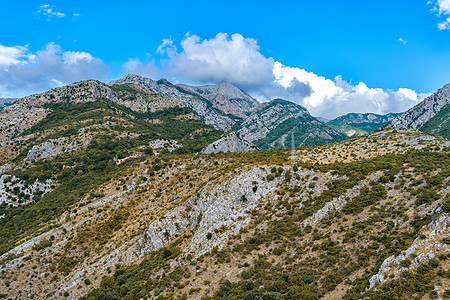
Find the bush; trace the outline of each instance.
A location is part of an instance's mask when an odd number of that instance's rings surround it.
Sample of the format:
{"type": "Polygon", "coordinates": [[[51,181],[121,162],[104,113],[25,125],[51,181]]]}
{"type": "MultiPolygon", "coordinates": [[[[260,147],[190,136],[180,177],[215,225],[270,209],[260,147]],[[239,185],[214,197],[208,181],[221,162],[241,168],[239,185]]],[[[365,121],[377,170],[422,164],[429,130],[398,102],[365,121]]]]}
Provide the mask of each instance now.
{"type": "Polygon", "coordinates": [[[266,178],[267,181],[269,182],[274,180],[275,178],[273,174],[268,174],[266,178]]]}

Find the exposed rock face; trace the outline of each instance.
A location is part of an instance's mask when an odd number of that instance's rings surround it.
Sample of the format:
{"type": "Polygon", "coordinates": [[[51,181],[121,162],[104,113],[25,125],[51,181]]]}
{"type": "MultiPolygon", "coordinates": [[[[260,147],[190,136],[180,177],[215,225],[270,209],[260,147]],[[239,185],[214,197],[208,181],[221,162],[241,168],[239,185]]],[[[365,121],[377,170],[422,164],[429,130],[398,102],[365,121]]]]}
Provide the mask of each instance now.
{"type": "Polygon", "coordinates": [[[421,102],[391,121],[390,125],[394,127],[406,127],[415,129],[419,129],[429,121],[441,111],[445,106],[450,104],[450,84],[447,84],[435,93],[430,96],[426,98],[421,102]]]}
{"type": "Polygon", "coordinates": [[[54,180],[49,179],[43,182],[37,180],[32,184],[27,184],[22,180],[14,176],[8,175],[2,175],[0,178],[0,204],[3,203],[14,206],[26,204],[33,200],[37,197],[35,193],[39,193],[42,195],[46,194],[52,191],[54,187],[54,180]],[[23,195],[19,196],[19,193],[23,193],[23,195]]]}
{"type": "Polygon", "coordinates": [[[28,152],[26,160],[27,159],[46,158],[52,156],[58,155],[61,151],[60,147],[57,147],[62,145],[66,142],[66,138],[62,137],[63,138],[54,139],[50,139],[40,145],[33,146],[33,148],[28,152]]]}
{"type": "Polygon", "coordinates": [[[230,114],[242,118],[244,118],[256,109],[260,104],[259,102],[243,91],[231,84],[227,83],[223,83],[219,85],[193,86],[179,84],[177,85],[190,92],[198,94],[212,102],[213,106],[226,114],[230,114]]]}
{"type": "Polygon", "coordinates": [[[174,99],[179,105],[191,108],[199,114],[203,118],[205,123],[218,129],[226,131],[232,128],[235,123],[235,121],[214,108],[209,100],[185,90],[181,87],[172,84],[166,80],[155,81],[151,79],[131,74],[129,74],[119,79],[111,82],[108,84],[111,85],[136,84],[160,94],[174,99]]]}
{"type": "Polygon", "coordinates": [[[296,145],[298,146],[311,144],[318,141],[322,143],[342,139],[342,135],[325,125],[310,115],[308,111],[301,106],[285,100],[279,99],[275,99],[265,104],[257,111],[251,114],[240,126],[238,133],[241,137],[261,148],[283,148],[289,146],[291,141],[290,134],[294,133],[296,140],[296,145]]]}
{"type": "Polygon", "coordinates": [[[309,114],[305,108],[286,101],[273,100],[273,101],[267,103],[259,110],[251,115],[242,123],[241,127],[238,131],[243,138],[249,141],[253,141],[265,138],[270,131],[288,119],[300,117],[309,116],[309,114]]]}
{"type": "Polygon", "coordinates": [[[212,143],[203,149],[202,149],[201,153],[210,154],[208,153],[229,152],[247,152],[253,150],[257,150],[257,147],[251,143],[243,139],[235,132],[231,132],[231,133],[212,143]]]}
{"type": "Polygon", "coordinates": [[[164,149],[170,151],[168,152],[172,152],[178,148],[182,147],[182,144],[181,144],[175,140],[165,140],[160,139],[156,140],[149,142],[149,146],[155,150],[159,150],[164,149]]]}

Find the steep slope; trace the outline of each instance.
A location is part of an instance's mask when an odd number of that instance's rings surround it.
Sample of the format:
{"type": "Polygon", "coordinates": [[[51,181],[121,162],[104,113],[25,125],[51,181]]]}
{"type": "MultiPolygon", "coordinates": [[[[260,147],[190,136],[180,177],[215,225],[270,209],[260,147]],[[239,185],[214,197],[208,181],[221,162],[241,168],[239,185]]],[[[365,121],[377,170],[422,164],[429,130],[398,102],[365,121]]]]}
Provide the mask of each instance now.
{"type": "Polygon", "coordinates": [[[181,106],[191,108],[201,117],[205,123],[221,130],[226,131],[232,128],[235,123],[235,119],[231,118],[213,106],[213,104],[208,100],[200,96],[199,94],[188,91],[179,86],[171,84],[171,83],[164,79],[158,81],[132,74],[129,74],[119,79],[111,82],[108,85],[114,85],[133,84],[141,86],[154,92],[173,99],[181,106]]]}
{"type": "Polygon", "coordinates": [[[437,134],[444,133],[448,137],[449,124],[448,120],[450,100],[450,84],[447,84],[435,93],[425,99],[421,102],[391,121],[390,126],[397,127],[406,127],[437,134]]]}
{"type": "Polygon", "coordinates": [[[350,113],[345,115],[341,116],[327,122],[326,123],[328,126],[350,137],[354,135],[360,135],[369,133],[374,131],[400,114],[396,113],[390,113],[385,115],[381,115],[370,113],[363,114],[361,113],[350,113]]]}
{"type": "Polygon", "coordinates": [[[195,93],[209,100],[214,105],[212,106],[227,114],[229,114],[240,118],[244,118],[254,111],[260,104],[259,102],[240,89],[228,83],[224,83],[219,85],[193,86],[179,84],[177,85],[190,92],[195,93]]]}
{"type": "Polygon", "coordinates": [[[442,298],[449,281],[448,239],[450,161],[448,141],[410,130],[390,129],[332,144],[297,149],[299,166],[291,166],[289,160],[290,150],[270,150],[239,153],[179,156],[167,153],[157,157],[151,155],[131,156],[119,163],[109,151],[111,144],[93,146],[73,157],[56,156],[34,167],[5,171],[1,177],[7,188],[0,186],[7,193],[26,193],[19,187],[35,180],[44,180],[48,173],[56,186],[38,190],[46,194],[33,204],[0,205],[1,239],[14,233],[3,222],[9,220],[21,221],[21,210],[29,212],[29,205],[38,205],[35,212],[46,213],[46,218],[27,216],[39,225],[33,232],[21,227],[21,240],[0,257],[0,292],[5,298],[94,299],[202,299],[336,299],[344,296],[348,299],[387,299],[419,297],[424,295],[442,298]],[[71,196],[76,200],[62,210],[62,198],[71,196]]]}
{"type": "Polygon", "coordinates": [[[280,99],[276,99],[267,103],[257,111],[253,113],[240,124],[237,131],[240,136],[248,141],[252,142],[261,149],[290,147],[291,143],[291,134],[294,133],[296,145],[309,145],[332,142],[338,140],[342,140],[344,136],[330,128],[310,115],[306,109],[289,101],[280,99]]]}

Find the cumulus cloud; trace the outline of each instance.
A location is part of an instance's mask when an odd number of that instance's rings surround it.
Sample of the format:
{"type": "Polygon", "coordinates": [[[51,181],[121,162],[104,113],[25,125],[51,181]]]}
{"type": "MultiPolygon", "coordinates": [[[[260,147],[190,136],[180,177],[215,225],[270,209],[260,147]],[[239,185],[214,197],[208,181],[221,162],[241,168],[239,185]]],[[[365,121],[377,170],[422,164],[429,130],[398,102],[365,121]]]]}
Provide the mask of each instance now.
{"type": "Polygon", "coordinates": [[[345,80],[340,76],[330,79],[297,67],[290,67],[266,57],[260,52],[260,48],[255,39],[245,38],[239,34],[234,34],[230,36],[225,33],[219,33],[214,38],[202,40],[198,35],[188,35],[181,41],[179,50],[172,39],[163,40],[156,52],[164,56],[161,62],[162,68],[157,68],[154,60],[144,64],[138,59],[131,59],[123,65],[126,71],[156,78],[160,75],[178,81],[194,84],[215,83],[229,82],[249,92],[261,101],[276,98],[281,98],[295,102],[307,108],[313,115],[330,118],[351,112],[370,112],[384,114],[390,112],[402,112],[419,102],[425,96],[417,94],[414,90],[403,88],[396,91],[377,88],[371,88],[362,82],[354,84],[345,80]]]}
{"type": "MultiPolygon", "coordinates": [[[[165,59],[162,59],[163,71],[166,76],[174,77],[181,81],[185,81],[198,84],[229,82],[247,90],[252,90],[275,79],[272,71],[274,62],[272,58],[266,58],[259,51],[259,46],[254,38],[245,38],[239,34],[234,34],[230,37],[225,33],[219,33],[214,38],[202,40],[198,35],[188,35],[180,42],[181,50],[179,53],[172,40],[163,40],[163,43],[158,47],[157,52],[164,55],[165,59]]],[[[128,61],[125,67],[128,71],[134,71],[130,66],[136,66],[136,71],[141,71],[143,66],[145,71],[152,68],[152,66],[145,65],[138,60],[128,61]]]]}
{"type": "Polygon", "coordinates": [[[156,66],[154,61],[152,60],[146,63],[141,62],[138,58],[132,58],[127,61],[127,62],[123,64],[123,67],[126,73],[130,73],[137,74],[148,77],[155,78],[162,76],[160,69],[156,66]]]}
{"type": "Polygon", "coordinates": [[[444,21],[441,22],[437,24],[439,30],[443,30],[450,29],[450,0],[437,0],[433,1],[428,1],[428,4],[432,4],[433,5],[432,12],[436,12],[439,17],[445,17],[444,21]]]}
{"type": "Polygon", "coordinates": [[[28,46],[8,46],[0,45],[0,97],[15,96],[23,96],[32,93],[44,91],[58,86],[76,81],[94,78],[95,79],[104,79],[109,70],[108,66],[104,64],[102,60],[94,57],[90,54],[85,52],[67,51],[63,51],[59,45],[50,42],[45,48],[34,53],[29,50],[28,46]]]}
{"type": "Polygon", "coordinates": [[[267,85],[264,89],[264,94],[268,95],[272,98],[279,97],[285,97],[307,108],[313,115],[322,117],[331,118],[351,112],[369,113],[368,112],[383,114],[390,112],[403,112],[419,102],[425,96],[417,94],[414,90],[403,88],[396,91],[390,90],[384,90],[380,88],[369,88],[365,83],[361,82],[355,85],[343,80],[341,76],[337,76],[334,81],[299,68],[285,66],[278,62],[274,62],[273,72],[276,78],[275,85],[267,85]],[[294,82],[301,82],[310,87],[310,93],[305,95],[289,93],[289,89],[294,82]],[[273,87],[277,85],[283,87],[283,91],[273,87]]]}
{"type": "Polygon", "coordinates": [[[61,12],[54,11],[55,6],[54,5],[44,4],[42,5],[41,5],[36,13],[42,15],[46,17],[48,21],[55,17],[56,18],[62,18],[66,16],[66,14],[61,12]]]}

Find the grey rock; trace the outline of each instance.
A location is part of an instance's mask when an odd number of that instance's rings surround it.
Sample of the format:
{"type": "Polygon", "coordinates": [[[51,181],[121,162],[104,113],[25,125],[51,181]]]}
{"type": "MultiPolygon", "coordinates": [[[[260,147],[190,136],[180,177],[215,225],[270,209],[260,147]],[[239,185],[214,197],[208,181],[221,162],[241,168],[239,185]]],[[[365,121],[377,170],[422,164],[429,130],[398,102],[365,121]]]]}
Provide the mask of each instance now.
{"type": "Polygon", "coordinates": [[[157,140],[156,140],[149,142],[149,146],[155,150],[159,150],[164,149],[170,151],[168,152],[172,152],[178,148],[182,147],[183,145],[175,140],[169,140],[159,139],[157,140]]]}
{"type": "Polygon", "coordinates": [[[42,144],[33,146],[33,147],[28,153],[26,159],[34,159],[41,158],[39,159],[46,158],[52,156],[58,155],[61,151],[61,150],[58,146],[62,145],[66,142],[66,138],[62,137],[63,138],[54,139],[50,139],[45,142],[42,144]]]}
{"type": "Polygon", "coordinates": [[[211,153],[226,152],[246,152],[259,149],[253,144],[247,141],[240,137],[237,133],[233,131],[229,134],[210,144],[203,149],[202,149],[201,153],[207,154],[211,153]]]}

